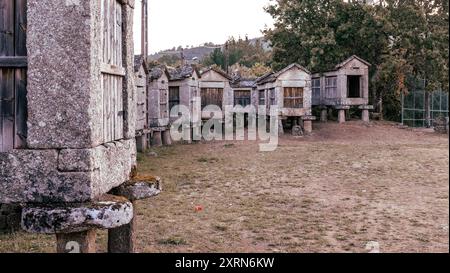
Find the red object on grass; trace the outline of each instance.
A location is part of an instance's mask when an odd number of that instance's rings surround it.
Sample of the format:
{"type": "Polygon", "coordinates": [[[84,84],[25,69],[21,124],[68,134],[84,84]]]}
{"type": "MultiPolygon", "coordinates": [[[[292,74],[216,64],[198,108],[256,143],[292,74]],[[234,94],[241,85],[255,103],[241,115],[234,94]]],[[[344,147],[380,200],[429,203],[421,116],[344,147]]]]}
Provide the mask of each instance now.
{"type": "Polygon", "coordinates": [[[196,213],[197,212],[203,211],[203,207],[201,206],[196,206],[195,209],[196,213]]]}

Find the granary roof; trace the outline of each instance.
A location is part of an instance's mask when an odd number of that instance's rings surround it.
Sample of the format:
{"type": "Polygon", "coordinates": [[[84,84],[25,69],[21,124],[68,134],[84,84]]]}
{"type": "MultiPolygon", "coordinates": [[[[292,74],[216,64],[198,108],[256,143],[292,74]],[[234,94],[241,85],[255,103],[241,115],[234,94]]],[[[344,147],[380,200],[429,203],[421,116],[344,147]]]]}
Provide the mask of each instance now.
{"type": "Polygon", "coordinates": [[[221,69],[217,67],[210,67],[206,69],[201,72],[201,76],[210,71],[213,71],[217,73],[231,81],[232,79],[232,77],[226,73],[226,72],[221,69]]]}
{"type": "Polygon", "coordinates": [[[174,81],[175,80],[181,80],[189,78],[191,78],[194,74],[195,72],[200,78],[200,74],[195,67],[196,66],[188,65],[183,65],[183,66],[175,68],[168,68],[168,72],[170,76],[170,80],[174,81]]]}
{"type": "Polygon", "coordinates": [[[341,68],[345,66],[346,64],[355,59],[356,59],[370,67],[371,65],[370,63],[359,57],[355,55],[352,55],[352,56],[337,65],[336,66],[335,68],[336,70],[341,68]]]}
{"type": "Polygon", "coordinates": [[[239,77],[241,76],[235,76],[237,77],[233,77],[233,78],[230,82],[232,88],[252,88],[255,86],[256,82],[257,79],[245,78],[239,77]]]}
{"type": "Polygon", "coordinates": [[[309,74],[311,74],[311,72],[307,69],[300,65],[296,63],[294,63],[275,73],[274,72],[270,72],[257,79],[256,83],[259,84],[263,84],[272,82],[276,81],[279,76],[293,68],[296,67],[301,70],[309,74]]]}
{"type": "Polygon", "coordinates": [[[156,80],[162,77],[164,73],[165,73],[168,78],[170,77],[167,67],[163,65],[159,65],[154,67],[149,70],[150,81],[156,80]]]}
{"type": "Polygon", "coordinates": [[[141,66],[144,65],[144,69],[148,75],[148,66],[146,61],[143,55],[135,55],[134,58],[134,72],[138,72],[141,66]]]}

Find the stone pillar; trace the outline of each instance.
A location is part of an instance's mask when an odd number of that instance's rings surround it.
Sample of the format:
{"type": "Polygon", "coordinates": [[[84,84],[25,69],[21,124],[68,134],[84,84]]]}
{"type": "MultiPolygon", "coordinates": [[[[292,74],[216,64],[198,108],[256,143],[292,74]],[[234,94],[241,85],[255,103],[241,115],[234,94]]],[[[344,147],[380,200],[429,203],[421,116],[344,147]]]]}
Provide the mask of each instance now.
{"type": "Polygon", "coordinates": [[[152,146],[157,147],[161,147],[163,145],[162,138],[162,132],[160,131],[154,131],[153,133],[152,142],[152,146]]]}
{"type": "Polygon", "coordinates": [[[338,110],[338,122],[341,124],[346,122],[346,113],[350,108],[350,106],[340,105],[334,107],[338,110]]]}
{"type": "MultiPolygon", "coordinates": [[[[162,132],[162,141],[163,145],[167,146],[171,146],[172,145],[172,141],[170,133],[170,130],[165,130],[167,131],[162,132]]],[[[190,128],[189,131],[191,132],[190,128]]]]}
{"type": "Polygon", "coordinates": [[[304,123],[304,130],[306,134],[308,134],[312,133],[312,121],[308,120],[305,120],[304,123]]]}
{"type": "Polygon", "coordinates": [[[280,136],[284,134],[283,120],[281,119],[279,119],[278,124],[278,133],[280,136]]]}
{"type": "Polygon", "coordinates": [[[321,109],[321,116],[320,121],[323,122],[327,122],[328,120],[328,109],[325,107],[321,109]]]}
{"type": "Polygon", "coordinates": [[[144,177],[143,180],[139,180],[131,181],[113,190],[114,194],[125,197],[133,202],[134,211],[133,220],[128,224],[108,231],[108,253],[136,253],[135,245],[136,239],[137,216],[136,209],[136,201],[150,198],[159,195],[162,190],[161,183],[161,179],[158,177],[144,177]]]}
{"type": "Polygon", "coordinates": [[[375,108],[371,105],[362,105],[364,106],[359,106],[359,109],[362,110],[362,121],[367,123],[370,122],[370,115],[369,111],[374,109],[375,108]]]}
{"type": "Polygon", "coordinates": [[[304,116],[302,117],[303,123],[303,127],[305,134],[311,134],[313,129],[313,128],[312,124],[315,119],[316,121],[316,117],[314,116],[304,116]]]}
{"type": "Polygon", "coordinates": [[[362,121],[365,122],[370,122],[369,112],[370,111],[365,109],[363,110],[362,111],[362,121]]]}
{"type": "Polygon", "coordinates": [[[59,234],[56,235],[57,247],[57,253],[96,253],[96,229],[92,229],[87,231],[77,233],[59,234]]]}
{"type": "Polygon", "coordinates": [[[341,123],[345,123],[346,121],[346,110],[340,109],[338,115],[338,122],[341,123]]]}
{"type": "Polygon", "coordinates": [[[333,113],[333,109],[332,108],[328,108],[328,119],[329,119],[333,120],[334,116],[333,113]]]}
{"type": "Polygon", "coordinates": [[[146,151],[148,147],[148,139],[146,134],[136,137],[136,141],[137,151],[142,153],[146,151]]]}
{"type": "Polygon", "coordinates": [[[108,230],[108,253],[136,253],[135,244],[136,238],[136,234],[135,229],[137,226],[137,216],[135,202],[133,202],[133,207],[135,208],[133,213],[133,217],[132,221],[128,224],[117,228],[108,230]]]}

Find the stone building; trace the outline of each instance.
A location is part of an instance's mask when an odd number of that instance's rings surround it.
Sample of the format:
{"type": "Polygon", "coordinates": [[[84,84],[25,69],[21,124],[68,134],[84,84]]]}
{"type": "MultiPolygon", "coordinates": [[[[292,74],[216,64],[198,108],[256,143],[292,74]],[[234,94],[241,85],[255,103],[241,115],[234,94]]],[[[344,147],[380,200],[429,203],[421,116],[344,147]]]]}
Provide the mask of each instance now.
{"type": "Polygon", "coordinates": [[[358,107],[362,112],[362,118],[364,122],[369,122],[369,110],[374,109],[369,104],[369,70],[370,64],[357,56],[352,56],[336,66],[334,70],[321,73],[315,73],[312,77],[312,91],[313,95],[312,100],[313,106],[320,106],[322,111],[321,118],[322,122],[327,120],[327,112],[330,107],[339,111],[338,119],[341,124],[346,121],[346,112],[352,107],[358,107]]]}
{"type": "MultiPolygon", "coordinates": [[[[201,125],[201,110],[199,81],[200,82],[200,72],[192,65],[184,65],[180,67],[169,69],[169,73],[170,77],[169,82],[169,109],[173,109],[174,106],[179,105],[185,106],[189,109],[191,120],[191,131],[195,128],[200,129],[201,125]]],[[[178,115],[171,118],[171,121],[178,119],[178,115]]]]}
{"type": "Polygon", "coordinates": [[[154,146],[171,145],[170,128],[170,120],[169,113],[170,115],[169,94],[169,72],[165,66],[156,66],[158,67],[151,68],[149,73],[148,88],[148,118],[149,126],[152,132],[151,143],[154,146]]]}
{"type": "Polygon", "coordinates": [[[134,67],[136,87],[136,102],[137,106],[136,113],[136,144],[138,152],[144,152],[148,148],[149,144],[150,132],[149,128],[148,107],[148,101],[149,95],[147,86],[149,69],[146,61],[143,55],[138,55],[134,57],[134,67]]]}
{"type": "Polygon", "coordinates": [[[268,115],[270,112],[270,107],[274,105],[278,106],[279,112],[280,124],[279,128],[281,134],[289,121],[293,127],[300,126],[303,131],[307,133],[312,133],[312,121],[316,119],[312,115],[312,106],[311,101],[312,97],[311,90],[311,75],[309,71],[303,67],[297,64],[292,64],[278,72],[271,72],[259,78],[256,82],[256,86],[258,94],[258,104],[266,106],[268,115]]]}
{"type": "Polygon", "coordinates": [[[79,252],[95,252],[95,228],[110,229],[110,251],[118,250],[114,243],[128,241],[127,236],[119,238],[123,230],[116,229],[132,222],[135,214],[131,200],[106,194],[121,187],[131,180],[136,164],[135,130],[136,116],[136,98],[133,55],[133,22],[134,0],[70,1],[36,0],[2,0],[2,13],[5,31],[0,31],[0,89],[1,116],[0,137],[2,141],[0,153],[0,204],[23,204],[22,227],[25,231],[57,235],[58,252],[66,252],[69,242],[78,242],[79,252]]]}

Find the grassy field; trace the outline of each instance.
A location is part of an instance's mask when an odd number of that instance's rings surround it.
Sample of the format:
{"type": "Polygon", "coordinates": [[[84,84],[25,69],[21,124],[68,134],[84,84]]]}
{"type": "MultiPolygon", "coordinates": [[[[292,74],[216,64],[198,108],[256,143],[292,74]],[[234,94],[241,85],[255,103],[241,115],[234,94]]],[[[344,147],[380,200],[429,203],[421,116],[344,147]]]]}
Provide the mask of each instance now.
{"type": "MultiPolygon", "coordinates": [[[[156,175],[163,178],[164,192],[159,197],[138,203],[139,217],[137,245],[140,252],[368,252],[366,247],[369,242],[378,242],[381,252],[449,252],[449,154],[448,137],[425,131],[396,128],[392,123],[375,123],[369,126],[354,121],[344,125],[332,124],[316,124],[313,136],[297,138],[286,135],[281,138],[279,148],[273,153],[260,153],[256,142],[216,142],[191,145],[176,145],[166,148],[154,149],[152,153],[139,155],[140,173],[156,175]]],[[[54,252],[54,237],[20,234],[0,236],[0,252],[54,252]]],[[[99,251],[106,251],[105,231],[99,233],[99,251]]]]}

